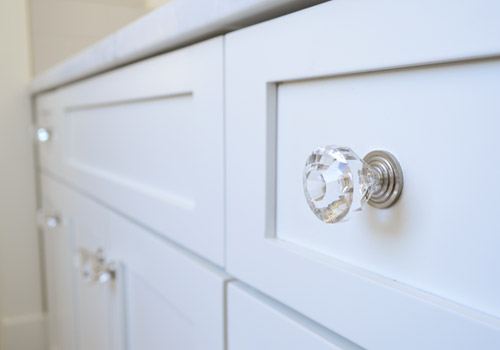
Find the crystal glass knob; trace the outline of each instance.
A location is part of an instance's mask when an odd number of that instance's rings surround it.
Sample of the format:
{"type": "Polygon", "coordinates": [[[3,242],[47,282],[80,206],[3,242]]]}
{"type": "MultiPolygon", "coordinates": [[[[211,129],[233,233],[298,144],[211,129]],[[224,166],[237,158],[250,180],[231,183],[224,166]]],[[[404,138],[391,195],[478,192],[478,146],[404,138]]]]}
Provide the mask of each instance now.
{"type": "Polygon", "coordinates": [[[365,202],[377,208],[388,208],[396,202],[402,192],[403,184],[403,174],[398,161],[393,155],[385,151],[372,151],[362,159],[348,147],[330,145],[318,148],[307,159],[303,175],[303,184],[306,200],[314,214],[322,221],[328,223],[335,223],[349,220],[353,212],[360,212],[365,202]]]}
{"type": "Polygon", "coordinates": [[[111,280],[115,279],[116,275],[116,269],[114,261],[107,261],[102,249],[98,249],[95,255],[96,262],[95,277],[95,282],[98,283],[103,284],[111,280]]]}
{"type": "Polygon", "coordinates": [[[90,284],[103,284],[116,278],[116,266],[114,261],[107,261],[107,260],[101,247],[94,253],[82,248],[80,251],[80,272],[84,281],[90,284]]]}
{"type": "Polygon", "coordinates": [[[44,143],[50,140],[51,136],[51,131],[45,128],[38,128],[36,132],[37,140],[42,143],[44,143]]]}

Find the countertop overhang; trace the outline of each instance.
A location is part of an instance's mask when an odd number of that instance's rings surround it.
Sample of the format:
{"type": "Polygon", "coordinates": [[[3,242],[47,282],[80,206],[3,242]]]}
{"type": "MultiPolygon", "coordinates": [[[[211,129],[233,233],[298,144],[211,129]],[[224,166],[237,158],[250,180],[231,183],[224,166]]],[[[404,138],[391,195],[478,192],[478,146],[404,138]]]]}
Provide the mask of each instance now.
{"type": "Polygon", "coordinates": [[[162,6],[77,54],[35,77],[30,86],[31,93],[36,94],[62,86],[154,55],[163,53],[247,26],[254,24],[326,1],[324,0],[172,0],[162,6]]]}

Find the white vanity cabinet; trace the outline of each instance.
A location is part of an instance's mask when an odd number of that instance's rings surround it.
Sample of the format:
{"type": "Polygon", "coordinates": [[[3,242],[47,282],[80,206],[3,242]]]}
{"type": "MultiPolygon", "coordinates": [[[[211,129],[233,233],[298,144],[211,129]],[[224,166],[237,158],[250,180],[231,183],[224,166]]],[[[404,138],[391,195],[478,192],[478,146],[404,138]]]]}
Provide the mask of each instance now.
{"type": "Polygon", "coordinates": [[[223,206],[223,39],[218,37],[201,43],[153,58],[41,95],[37,100],[39,155],[42,172],[50,174],[76,187],[160,234],[218,265],[224,264],[223,206]]]}
{"type": "Polygon", "coordinates": [[[500,106],[500,3],[493,0],[461,1],[336,0],[328,2],[191,45],[123,66],[41,93],[35,97],[46,260],[50,339],[52,350],[195,350],[298,349],[341,350],[500,349],[500,226],[497,221],[500,168],[497,155],[500,106]],[[371,168],[360,160],[375,149],[391,152],[389,168],[371,168]],[[376,209],[379,191],[397,189],[390,198],[398,200],[390,208],[376,209]],[[320,163],[313,175],[310,166],[320,163]]]}
{"type": "MultiPolygon", "coordinates": [[[[60,268],[69,269],[72,265],[70,283],[66,283],[67,297],[73,296],[73,302],[62,304],[67,298],[63,300],[56,298],[56,305],[48,305],[52,311],[64,308],[68,315],[62,323],[55,323],[58,333],[76,334],[76,346],[67,343],[53,346],[54,349],[106,350],[139,349],[224,349],[224,287],[227,276],[220,270],[180,249],[169,245],[139,226],[126,220],[99,204],[47,177],[43,177],[43,190],[56,198],[52,204],[60,207],[61,226],[70,226],[74,239],[71,249],[54,251],[51,258],[60,261],[60,268]],[[73,256],[72,262],[63,259],[70,251],[73,256]],[[61,324],[66,324],[65,328],[60,328],[61,324]]],[[[51,294],[56,287],[49,279],[48,290],[51,294]]]]}
{"type": "Polygon", "coordinates": [[[500,105],[500,73],[499,4],[490,0],[463,2],[439,1],[340,1],[327,3],[229,34],[226,38],[226,57],[227,267],[229,273],[363,347],[371,349],[497,349],[500,345],[500,274],[498,206],[500,168],[497,154],[500,105]],[[361,157],[373,150],[387,150],[397,157],[404,172],[404,189],[399,201],[390,209],[376,209],[367,205],[348,222],[327,225],[317,219],[306,204],[303,185],[304,164],[314,149],[331,144],[350,147],[361,157]]]}

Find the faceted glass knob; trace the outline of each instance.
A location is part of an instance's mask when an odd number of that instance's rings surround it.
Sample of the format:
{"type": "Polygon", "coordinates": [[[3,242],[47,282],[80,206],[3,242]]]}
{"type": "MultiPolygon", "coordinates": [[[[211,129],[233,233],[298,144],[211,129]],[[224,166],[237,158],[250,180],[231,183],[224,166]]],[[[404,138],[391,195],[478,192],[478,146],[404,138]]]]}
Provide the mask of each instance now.
{"type": "Polygon", "coordinates": [[[395,203],[401,194],[403,183],[402,171],[398,162],[392,154],[384,151],[378,151],[370,152],[363,160],[348,147],[330,145],[314,150],[307,160],[303,175],[303,184],[306,200],[314,214],[322,221],[328,223],[335,223],[349,220],[353,213],[361,211],[363,206],[366,202],[378,208],[386,208],[395,203]]]}
{"type": "Polygon", "coordinates": [[[100,247],[95,254],[95,283],[103,284],[111,280],[115,279],[116,273],[115,262],[108,262],[105,257],[103,250],[100,247]]]}
{"type": "Polygon", "coordinates": [[[103,250],[100,248],[94,253],[93,253],[85,249],[80,249],[80,272],[84,281],[88,283],[93,285],[98,284],[103,284],[107,282],[116,278],[116,267],[113,261],[110,262],[106,260],[103,250]]]}

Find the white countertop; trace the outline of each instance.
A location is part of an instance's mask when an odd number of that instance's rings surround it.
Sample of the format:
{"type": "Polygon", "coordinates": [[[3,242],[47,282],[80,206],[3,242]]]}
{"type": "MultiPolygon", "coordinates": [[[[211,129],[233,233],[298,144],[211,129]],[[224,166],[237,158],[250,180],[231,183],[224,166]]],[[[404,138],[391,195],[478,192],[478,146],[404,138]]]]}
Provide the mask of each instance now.
{"type": "Polygon", "coordinates": [[[36,76],[31,85],[31,92],[34,94],[48,90],[79,80],[146,57],[165,52],[246,26],[288,13],[325,1],[326,0],[171,0],[163,6],[155,10],[83,51],[58,64],[52,68],[36,76]]]}

